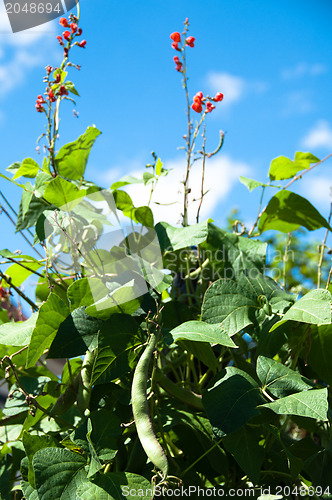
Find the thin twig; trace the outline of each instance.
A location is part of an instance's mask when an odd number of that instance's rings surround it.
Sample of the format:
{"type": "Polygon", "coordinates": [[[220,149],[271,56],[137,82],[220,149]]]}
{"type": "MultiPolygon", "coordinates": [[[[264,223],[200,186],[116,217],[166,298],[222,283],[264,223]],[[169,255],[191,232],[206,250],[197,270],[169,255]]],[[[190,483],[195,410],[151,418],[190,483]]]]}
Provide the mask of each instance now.
{"type": "Polygon", "coordinates": [[[290,245],[291,239],[291,232],[289,232],[288,235],[287,242],[286,240],[285,252],[283,258],[283,280],[284,288],[286,291],[286,275],[287,269],[288,251],[290,245]]]}
{"type": "Polygon", "coordinates": [[[262,186],[262,192],[259,204],[258,213],[256,220],[253,226],[248,233],[248,238],[250,238],[250,237],[257,225],[260,219],[260,218],[265,210],[265,207],[262,212],[261,209],[261,208],[265,191],[265,186],[266,185],[262,186]]]}
{"type": "Polygon", "coordinates": [[[199,205],[197,211],[196,222],[199,223],[199,216],[204,196],[204,186],[205,174],[206,156],[205,143],[206,145],[205,126],[204,124],[203,130],[203,134],[202,155],[203,155],[202,162],[202,170],[201,191],[201,195],[199,205]]]}

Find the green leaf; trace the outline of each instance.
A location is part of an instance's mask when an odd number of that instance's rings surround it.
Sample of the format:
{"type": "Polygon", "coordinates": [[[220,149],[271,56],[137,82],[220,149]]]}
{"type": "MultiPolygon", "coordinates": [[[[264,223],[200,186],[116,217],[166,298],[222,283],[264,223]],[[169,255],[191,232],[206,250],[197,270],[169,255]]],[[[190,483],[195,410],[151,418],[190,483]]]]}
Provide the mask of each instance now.
{"type": "Polygon", "coordinates": [[[33,488],[30,485],[27,481],[21,481],[20,484],[24,495],[24,499],[27,500],[39,500],[38,491],[33,488]]]}
{"type": "Polygon", "coordinates": [[[224,278],[233,279],[238,277],[242,271],[251,272],[263,272],[265,267],[267,244],[258,240],[251,239],[231,233],[219,228],[210,222],[208,225],[208,239],[200,245],[203,260],[208,258],[214,271],[212,277],[214,282],[217,278],[224,278]]]}
{"type": "Polygon", "coordinates": [[[74,82],[68,81],[65,83],[65,87],[68,91],[77,96],[81,96],[80,95],[76,89],[73,83],[74,82]]]}
{"type": "Polygon", "coordinates": [[[48,358],[70,358],[84,354],[89,348],[96,347],[97,343],[98,333],[103,321],[89,316],[85,311],[85,307],[81,307],[76,309],[62,322],[50,347],[48,355],[48,358]]]}
{"type": "Polygon", "coordinates": [[[6,275],[11,278],[11,282],[16,286],[19,287],[27,278],[33,274],[33,271],[37,271],[44,264],[36,262],[30,262],[28,263],[24,263],[24,267],[17,263],[13,264],[6,269],[6,275]]]}
{"type": "Polygon", "coordinates": [[[152,210],[147,206],[141,206],[143,207],[136,208],[135,211],[135,217],[138,222],[139,223],[146,227],[150,227],[150,228],[154,227],[154,220],[152,210]]]}
{"type": "Polygon", "coordinates": [[[266,187],[266,184],[260,182],[243,176],[240,176],[239,178],[240,182],[246,186],[249,190],[250,192],[254,190],[255,188],[260,187],[266,187]]]}
{"type": "Polygon", "coordinates": [[[86,313],[94,317],[107,320],[112,315],[118,313],[124,313],[131,314],[137,310],[141,302],[140,295],[142,295],[140,285],[135,283],[134,279],[122,286],[119,286],[102,299],[87,307],[86,313]]]}
{"type": "Polygon", "coordinates": [[[319,379],[331,385],[332,383],[332,365],[331,361],[332,343],[332,325],[318,325],[316,326],[312,325],[310,329],[310,349],[306,349],[302,356],[305,358],[309,365],[315,372],[319,379]]]}
{"type": "Polygon", "coordinates": [[[112,472],[110,473],[97,475],[91,482],[87,482],[86,484],[79,487],[77,493],[79,500],[123,500],[127,498],[131,500],[151,500],[153,493],[153,489],[149,481],[142,476],[136,474],[125,472],[112,472]]]}
{"type": "Polygon", "coordinates": [[[138,179],[130,175],[127,175],[123,177],[122,176],[121,180],[116,182],[111,185],[111,190],[116,190],[121,187],[132,184],[141,183],[144,181],[142,179],[138,179]]]}
{"type": "Polygon", "coordinates": [[[319,162],[320,160],[312,154],[308,153],[297,152],[295,155],[295,159],[291,161],[288,157],[281,156],[272,160],[269,172],[269,176],[271,180],[283,180],[291,178],[296,175],[299,171],[304,170],[310,167],[310,164],[319,162]]]}
{"type": "Polygon", "coordinates": [[[0,326],[0,344],[11,346],[17,346],[19,347],[28,345],[30,341],[33,330],[34,330],[38,315],[38,313],[33,313],[28,320],[21,322],[9,322],[4,324],[0,326]]]}
{"type": "Polygon", "coordinates": [[[40,169],[40,168],[37,162],[31,158],[27,158],[22,161],[22,162],[19,168],[16,172],[13,178],[13,180],[14,180],[22,176],[30,178],[34,178],[37,174],[40,169]]]}
{"type": "Polygon", "coordinates": [[[16,224],[15,232],[17,232],[35,225],[39,217],[44,211],[46,209],[50,209],[53,207],[41,198],[37,198],[34,194],[31,198],[29,193],[25,191],[22,194],[22,198],[20,204],[16,224]]]}
{"type": "Polygon", "coordinates": [[[34,192],[35,196],[39,198],[44,196],[44,193],[47,186],[50,181],[54,178],[49,174],[45,172],[39,172],[36,177],[35,182],[35,187],[34,192]]]}
{"type": "Polygon", "coordinates": [[[58,445],[56,440],[52,436],[46,435],[37,436],[39,435],[33,435],[25,431],[24,430],[22,440],[25,451],[28,458],[28,462],[29,466],[28,475],[30,485],[35,489],[35,477],[32,462],[34,454],[39,450],[45,448],[57,447],[58,445]]]}
{"type": "Polygon", "coordinates": [[[49,182],[45,190],[44,195],[45,200],[54,205],[64,210],[70,211],[79,203],[80,199],[86,195],[86,190],[79,190],[76,185],[67,181],[59,176],[58,176],[49,182]]]}
{"type": "Polygon", "coordinates": [[[155,175],[149,172],[144,172],[143,175],[143,179],[144,185],[147,185],[152,182],[152,181],[156,179],[155,175]]]}
{"type": "Polygon", "coordinates": [[[258,483],[260,471],[264,456],[264,447],[259,445],[260,437],[260,430],[248,426],[244,426],[233,433],[227,436],[223,439],[223,443],[226,449],[230,452],[244,472],[248,475],[250,480],[255,484],[258,483]]]}
{"type": "MultiPolygon", "coordinates": [[[[69,287],[67,293],[68,299],[70,303],[71,311],[82,306],[87,306],[93,304],[97,297],[91,293],[90,280],[92,285],[95,289],[98,284],[101,283],[101,280],[97,280],[85,278],[83,278],[73,282],[69,287]]],[[[103,291],[102,296],[97,298],[98,299],[104,296],[108,292],[107,288],[103,285],[103,291]]]]}
{"type": "Polygon", "coordinates": [[[299,373],[285,366],[281,363],[270,358],[261,355],[257,359],[257,374],[262,384],[264,390],[268,390],[274,397],[281,398],[285,397],[291,394],[312,389],[313,383],[304,377],[299,373]]]}
{"type": "Polygon", "coordinates": [[[302,197],[297,194],[287,190],[283,190],[275,194],[270,200],[265,210],[260,218],[258,228],[261,233],[272,229],[287,233],[295,230],[302,226],[311,231],[324,227],[332,231],[332,229],[326,220],[308,200],[302,197]]]}
{"type": "Polygon", "coordinates": [[[293,394],[277,400],[271,403],[267,403],[260,406],[267,407],[277,414],[284,415],[294,415],[318,419],[324,421],[328,421],[328,393],[326,388],[322,389],[314,389],[293,394]]]}
{"type": "Polygon", "coordinates": [[[88,443],[91,458],[89,466],[88,476],[87,477],[89,478],[94,475],[100,470],[102,469],[102,464],[99,459],[97,455],[96,451],[91,440],[92,425],[90,419],[88,419],[87,424],[87,428],[88,432],[87,432],[86,436],[88,443]]]}
{"type": "Polygon", "coordinates": [[[49,348],[56,334],[60,325],[66,318],[69,314],[68,306],[54,293],[51,293],[45,303],[41,307],[39,311],[35,327],[32,333],[32,335],[28,350],[27,365],[28,368],[34,366],[44,351],[44,350],[49,348]]]}
{"type": "Polygon", "coordinates": [[[271,313],[282,312],[294,302],[294,298],[282,290],[276,282],[270,277],[258,274],[251,277],[242,273],[237,282],[229,280],[221,279],[214,282],[208,289],[204,297],[202,308],[202,320],[212,324],[218,324],[231,336],[257,321],[260,325],[265,320],[266,316],[261,314],[267,304],[271,309],[271,313]]]}
{"type": "Polygon", "coordinates": [[[114,314],[109,320],[104,323],[100,329],[98,355],[95,362],[92,380],[93,384],[108,382],[120,377],[130,371],[130,364],[136,357],[136,353],[134,349],[137,345],[141,344],[141,340],[137,334],[138,327],[136,321],[128,315],[122,314],[114,314]]]}
{"type": "Polygon", "coordinates": [[[316,289],[309,292],[298,301],[287,311],[282,320],[273,325],[270,331],[274,330],[287,321],[294,321],[312,324],[331,324],[331,293],[324,289],[316,289]]]}
{"type": "Polygon", "coordinates": [[[55,159],[55,164],[57,172],[62,176],[74,180],[80,180],[84,175],[87,163],[91,149],[96,139],[101,133],[95,126],[91,127],[88,127],[85,133],[79,137],[76,141],[67,144],[60,149],[55,159]]]}
{"type": "Polygon", "coordinates": [[[253,417],[259,415],[257,408],[258,405],[265,402],[257,382],[245,372],[235,367],[227,367],[224,376],[216,381],[213,386],[207,389],[203,392],[202,401],[205,409],[214,431],[218,437],[222,437],[239,429],[253,417]]]}
{"type": "Polygon", "coordinates": [[[102,409],[91,413],[90,417],[91,421],[91,429],[89,437],[99,459],[107,461],[112,460],[115,456],[118,450],[118,437],[122,434],[121,421],[117,415],[112,411],[102,409]]]}
{"type": "Polygon", "coordinates": [[[196,246],[206,240],[208,235],[208,220],[195,225],[179,228],[174,227],[165,222],[158,223],[155,228],[162,251],[173,251],[192,246],[196,246]]]}
{"type": "Polygon", "coordinates": [[[188,321],[171,330],[170,334],[174,343],[181,339],[186,340],[202,342],[208,342],[212,344],[218,344],[223,345],[228,347],[237,348],[236,344],[232,340],[224,330],[218,325],[206,323],[203,321],[188,321]]]}
{"type": "Polygon", "coordinates": [[[38,498],[41,500],[71,500],[76,498],[76,494],[77,488],[81,487],[86,482],[86,474],[84,470],[85,460],[81,455],[72,452],[66,449],[54,448],[46,448],[36,452],[33,458],[33,467],[35,474],[35,478],[36,488],[38,492],[38,498]]]}

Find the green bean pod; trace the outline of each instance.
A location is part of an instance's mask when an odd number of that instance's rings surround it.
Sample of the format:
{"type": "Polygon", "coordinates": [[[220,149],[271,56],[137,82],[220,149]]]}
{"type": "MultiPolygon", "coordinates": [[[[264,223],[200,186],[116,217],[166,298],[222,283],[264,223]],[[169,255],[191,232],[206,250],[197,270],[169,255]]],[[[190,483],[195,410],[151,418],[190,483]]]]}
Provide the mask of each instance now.
{"type": "Polygon", "coordinates": [[[147,387],[148,371],[150,361],[156,346],[157,338],[155,334],[152,334],[146,348],[141,356],[135,370],[132,385],[132,408],[138,436],[145,452],[152,463],[162,471],[164,478],[168,475],[168,465],[167,458],[163,449],[157,439],[154,431],[150,417],[146,391],[147,387]]]}
{"type": "Polygon", "coordinates": [[[79,381],[77,397],[77,403],[78,407],[82,413],[89,407],[92,389],[91,382],[92,373],[95,360],[97,354],[97,350],[94,350],[91,352],[88,350],[85,355],[82,366],[81,371],[79,375],[79,381]]]}

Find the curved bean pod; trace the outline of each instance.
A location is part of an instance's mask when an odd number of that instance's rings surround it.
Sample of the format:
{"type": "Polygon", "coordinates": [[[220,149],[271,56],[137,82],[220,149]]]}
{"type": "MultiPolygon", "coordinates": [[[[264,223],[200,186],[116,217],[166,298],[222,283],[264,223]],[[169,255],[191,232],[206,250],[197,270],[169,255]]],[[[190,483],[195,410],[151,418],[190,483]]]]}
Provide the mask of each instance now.
{"type": "Polygon", "coordinates": [[[141,356],[135,370],[132,385],[132,408],[138,436],[145,452],[152,463],[162,471],[164,478],[168,475],[168,465],[167,458],[163,449],[157,439],[150,418],[146,392],[148,375],[148,370],[151,358],[155,349],[157,338],[155,334],[152,334],[146,348],[141,356]]]}

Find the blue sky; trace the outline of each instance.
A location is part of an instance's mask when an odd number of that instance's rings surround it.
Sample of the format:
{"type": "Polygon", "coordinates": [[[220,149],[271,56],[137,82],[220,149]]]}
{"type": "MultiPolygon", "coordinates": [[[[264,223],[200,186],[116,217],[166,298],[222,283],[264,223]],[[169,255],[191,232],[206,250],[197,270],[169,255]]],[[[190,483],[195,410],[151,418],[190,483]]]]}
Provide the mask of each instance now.
{"type": "MultiPolygon", "coordinates": [[[[203,205],[202,218],[212,217],[221,226],[232,207],[237,207],[248,225],[255,219],[260,192],[249,193],[238,180],[239,174],[265,181],[271,160],[280,155],[292,157],[296,151],[309,151],[321,158],[332,152],[332,2],[328,0],[183,0],[176,2],[161,0],[81,0],[81,25],[88,47],[73,51],[73,61],[83,66],[80,72],[72,71],[71,77],[81,95],[75,108],[79,113],[79,119],[73,117],[73,104],[64,102],[60,132],[60,145],[73,140],[94,123],[103,133],[97,140],[90,157],[87,172],[88,178],[106,187],[125,174],[142,172],[151,159],[150,152],[155,151],[164,162],[165,167],[173,168],[172,174],[159,185],[156,199],[163,202],[174,202],[178,200],[185,167],[184,153],[177,148],[183,145],[182,135],[186,132],[185,98],[179,73],[175,71],[169,33],[182,30],[184,18],[189,17],[191,34],[196,38],[195,48],[188,50],[189,91],[192,97],[198,90],[205,93],[224,92],[224,100],[207,119],[207,149],[213,150],[218,142],[219,130],[227,131],[222,152],[207,164],[207,187],[211,189],[203,205]]],[[[55,36],[62,32],[57,20],[32,30],[12,34],[1,2],[0,19],[0,87],[1,173],[11,163],[29,156],[41,161],[35,150],[36,139],[43,131],[43,116],[34,111],[35,97],[44,90],[42,80],[45,65],[57,66],[62,53],[55,36]]],[[[327,218],[329,211],[329,189],[332,182],[332,160],[328,160],[294,187],[300,194],[308,197],[327,218]]],[[[5,216],[1,215],[2,247],[27,249],[20,235],[15,236],[5,216]]],[[[173,204],[162,216],[158,210],[155,217],[175,224],[179,219],[181,204],[173,204]]],[[[0,179],[1,188],[14,206],[18,207],[20,190],[0,179]]],[[[138,205],[147,203],[146,193],[136,189],[131,194],[138,205]]],[[[199,164],[192,175],[193,189],[199,185],[200,169],[199,164]]],[[[193,208],[191,220],[197,212],[193,208]]]]}

